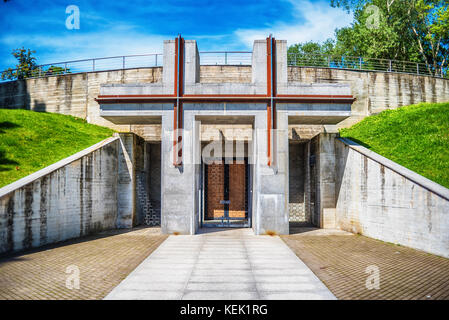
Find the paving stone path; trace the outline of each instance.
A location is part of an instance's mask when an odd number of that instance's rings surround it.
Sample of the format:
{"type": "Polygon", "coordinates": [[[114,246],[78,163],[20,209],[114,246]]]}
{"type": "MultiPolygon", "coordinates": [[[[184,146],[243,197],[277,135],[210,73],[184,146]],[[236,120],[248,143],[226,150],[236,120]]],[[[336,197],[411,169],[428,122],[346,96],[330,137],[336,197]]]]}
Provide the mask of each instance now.
{"type": "Polygon", "coordinates": [[[237,299],[335,299],[334,295],[326,287],[313,273],[285,244],[279,237],[263,236],[254,236],[251,229],[215,230],[208,229],[207,233],[191,236],[171,236],[156,250],[138,266],[135,270],[108,295],[105,299],[185,299],[189,300],[216,299],[220,300],[237,299]]]}
{"type": "Polygon", "coordinates": [[[326,285],[338,299],[372,300],[376,299],[397,300],[449,300],[449,259],[437,256],[420,251],[337,230],[327,230],[301,227],[290,229],[290,235],[281,237],[286,243],[313,271],[326,285]],[[370,277],[376,269],[379,276],[379,289],[372,285],[374,278],[370,277]]]}
{"type": "MultiPolygon", "coordinates": [[[[55,299],[59,300],[70,299],[102,299],[116,286],[168,237],[161,234],[159,228],[138,228],[131,231],[115,230],[104,232],[97,235],[42,247],[29,252],[24,252],[0,258],[0,300],[22,299],[31,300],[55,299]],[[78,268],[80,284],[79,289],[70,289],[65,286],[69,275],[74,275],[73,265],[78,268]]],[[[74,285],[74,281],[69,281],[70,285],[74,285]]]]}

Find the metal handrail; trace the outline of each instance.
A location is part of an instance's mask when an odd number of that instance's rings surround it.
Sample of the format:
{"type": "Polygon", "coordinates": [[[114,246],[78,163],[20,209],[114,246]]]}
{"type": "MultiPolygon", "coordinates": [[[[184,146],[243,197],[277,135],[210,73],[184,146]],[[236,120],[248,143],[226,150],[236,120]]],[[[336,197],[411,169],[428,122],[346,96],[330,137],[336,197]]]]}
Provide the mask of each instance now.
{"type": "Polygon", "coordinates": [[[323,54],[305,54],[288,53],[288,66],[311,67],[321,67],[330,68],[369,71],[379,71],[397,73],[403,73],[421,75],[426,75],[436,77],[445,77],[447,74],[447,68],[438,73],[430,68],[430,71],[427,64],[423,63],[399,60],[375,58],[370,58],[351,56],[338,56],[323,54]]]}
{"type": "MultiPolygon", "coordinates": [[[[435,77],[442,77],[447,76],[447,68],[438,75],[424,63],[396,60],[373,58],[369,58],[350,56],[338,56],[322,54],[302,54],[288,53],[287,58],[287,66],[310,67],[317,67],[369,71],[377,71],[423,75],[427,75],[435,77]]],[[[74,73],[80,73],[96,71],[119,70],[150,67],[158,67],[163,65],[163,54],[159,53],[151,54],[140,54],[121,56],[116,56],[74,60],[39,65],[35,67],[27,78],[35,78],[61,74],[74,73]],[[55,71],[51,67],[59,68],[55,71]]],[[[252,65],[252,51],[200,51],[200,65],[252,65]]],[[[16,71],[19,69],[7,69],[0,73],[11,71],[16,71]]]]}

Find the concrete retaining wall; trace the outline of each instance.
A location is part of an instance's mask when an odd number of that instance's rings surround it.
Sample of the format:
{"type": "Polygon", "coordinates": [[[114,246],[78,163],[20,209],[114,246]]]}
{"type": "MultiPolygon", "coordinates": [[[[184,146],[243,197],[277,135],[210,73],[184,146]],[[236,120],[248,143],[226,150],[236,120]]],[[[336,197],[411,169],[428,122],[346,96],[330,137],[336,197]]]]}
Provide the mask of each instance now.
{"type": "Polygon", "coordinates": [[[138,151],[136,139],[133,134],[123,134],[119,137],[110,138],[0,189],[0,253],[21,250],[44,245],[82,236],[117,227],[130,227],[138,221],[134,196],[135,182],[135,158],[138,151]],[[124,197],[119,197],[122,188],[131,191],[124,197]]]}
{"type": "Polygon", "coordinates": [[[449,101],[449,79],[445,79],[409,74],[398,73],[357,71],[327,68],[288,67],[288,80],[306,83],[345,83],[351,85],[352,93],[356,99],[352,106],[352,117],[342,122],[339,127],[349,126],[366,116],[383,111],[387,109],[393,109],[402,106],[424,102],[445,102],[449,101]]]}
{"type": "MultiPolygon", "coordinates": [[[[99,116],[99,106],[95,99],[100,91],[100,84],[118,84],[151,83],[162,82],[163,67],[158,67],[121,70],[103,71],[53,76],[42,78],[0,83],[0,108],[19,108],[68,114],[86,119],[91,123],[109,127],[122,132],[134,132],[153,141],[160,141],[160,124],[148,125],[116,125],[99,116]]],[[[378,72],[368,72],[323,68],[288,67],[288,81],[304,83],[346,83],[351,85],[352,94],[357,98],[352,107],[352,117],[342,122],[340,126],[348,126],[368,115],[380,112],[386,109],[422,102],[442,102],[449,101],[449,80],[423,76],[396,73],[378,72]]],[[[251,83],[252,73],[252,66],[200,66],[200,83],[251,83]]]]}
{"type": "Polygon", "coordinates": [[[336,165],[336,224],[338,228],[355,233],[359,233],[380,240],[410,247],[449,258],[449,190],[365,148],[345,139],[335,139],[336,165]]]}

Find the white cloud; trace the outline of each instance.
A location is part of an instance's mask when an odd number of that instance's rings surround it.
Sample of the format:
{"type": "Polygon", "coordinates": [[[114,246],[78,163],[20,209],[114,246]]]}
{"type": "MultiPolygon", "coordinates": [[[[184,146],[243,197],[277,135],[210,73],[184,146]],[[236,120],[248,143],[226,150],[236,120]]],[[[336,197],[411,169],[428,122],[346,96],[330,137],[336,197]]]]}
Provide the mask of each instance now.
{"type": "Polygon", "coordinates": [[[239,29],[235,31],[235,34],[242,43],[250,49],[254,40],[259,39],[265,39],[270,33],[277,39],[287,40],[289,46],[290,45],[301,42],[314,41],[322,42],[331,37],[333,37],[335,29],[347,26],[352,22],[353,16],[340,9],[331,7],[328,1],[313,2],[309,0],[288,0],[293,6],[294,10],[293,14],[299,21],[294,24],[287,24],[280,22],[274,24],[266,27],[255,29],[239,29]]]}
{"type": "MultiPolygon", "coordinates": [[[[104,28],[100,31],[85,31],[81,22],[81,29],[62,32],[58,35],[48,36],[43,29],[40,33],[22,34],[6,34],[0,37],[0,44],[8,48],[16,48],[22,46],[35,49],[39,64],[52,63],[73,60],[136,54],[163,53],[163,39],[172,39],[176,35],[170,34],[147,34],[137,25],[124,21],[112,24],[100,17],[91,16],[87,18],[101,21],[104,28]]],[[[292,14],[299,22],[290,24],[283,22],[281,17],[271,25],[264,24],[261,28],[243,29],[238,29],[228,34],[208,35],[207,30],[202,34],[187,34],[185,38],[198,40],[199,50],[243,50],[252,48],[252,44],[255,39],[264,39],[271,33],[278,39],[286,39],[289,45],[310,40],[321,41],[333,36],[335,28],[346,26],[352,22],[352,16],[341,9],[332,8],[327,1],[312,2],[312,0],[283,0],[291,2],[293,9],[292,14]]],[[[16,61],[9,56],[3,62],[12,65],[16,61]]]]}
{"type": "Polygon", "coordinates": [[[39,59],[38,63],[41,64],[72,60],[137,54],[162,53],[163,49],[163,40],[172,37],[160,35],[143,34],[122,26],[116,28],[99,32],[83,33],[81,28],[81,31],[74,30],[67,34],[49,37],[43,34],[29,35],[16,35],[3,37],[0,42],[9,47],[17,47],[21,46],[36,49],[36,55],[39,59]],[[21,39],[20,44],[16,39],[21,39]]]}

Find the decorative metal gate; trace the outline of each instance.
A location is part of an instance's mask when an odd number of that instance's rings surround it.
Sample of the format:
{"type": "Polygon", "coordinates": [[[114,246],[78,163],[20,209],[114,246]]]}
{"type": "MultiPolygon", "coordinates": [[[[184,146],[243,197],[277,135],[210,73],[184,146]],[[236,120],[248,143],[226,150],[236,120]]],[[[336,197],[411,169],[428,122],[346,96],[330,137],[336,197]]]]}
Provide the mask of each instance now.
{"type": "Polygon", "coordinates": [[[239,161],[233,159],[223,160],[217,163],[203,164],[202,172],[203,188],[202,196],[203,200],[201,225],[204,227],[250,227],[251,218],[249,213],[251,200],[250,167],[246,158],[239,161]]]}

